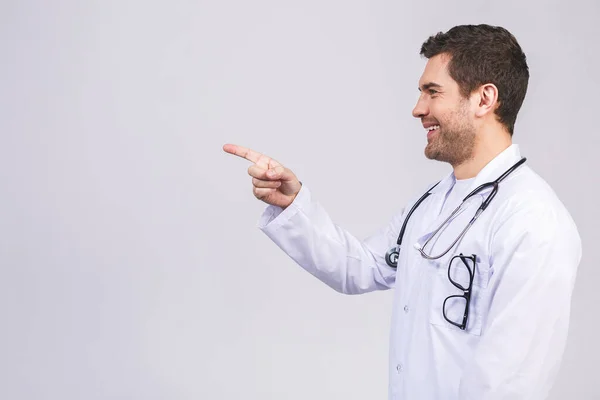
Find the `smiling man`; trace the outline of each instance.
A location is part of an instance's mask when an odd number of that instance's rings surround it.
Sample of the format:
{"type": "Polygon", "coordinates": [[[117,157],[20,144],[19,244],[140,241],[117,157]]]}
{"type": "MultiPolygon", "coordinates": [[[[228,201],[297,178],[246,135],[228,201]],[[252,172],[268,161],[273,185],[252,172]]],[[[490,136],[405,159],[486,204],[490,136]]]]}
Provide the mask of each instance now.
{"type": "Polygon", "coordinates": [[[258,223],[263,232],[304,269],[334,289],[348,295],[395,288],[390,339],[389,398],[409,400],[500,400],[545,400],[556,377],[567,339],[572,291],[581,255],[581,240],[571,216],[549,185],[528,166],[517,145],[512,143],[515,122],[527,90],[529,73],[525,55],[513,35],[501,27],[464,25],[428,38],[420,52],[429,60],[419,82],[420,96],[412,115],[421,120],[427,134],[426,157],[451,164],[453,171],[436,183],[428,184],[426,193],[416,196],[379,231],[362,241],[336,225],[294,173],[272,158],[243,147],[227,143],[224,150],[253,162],[249,169],[256,197],[269,204],[258,223]]]}

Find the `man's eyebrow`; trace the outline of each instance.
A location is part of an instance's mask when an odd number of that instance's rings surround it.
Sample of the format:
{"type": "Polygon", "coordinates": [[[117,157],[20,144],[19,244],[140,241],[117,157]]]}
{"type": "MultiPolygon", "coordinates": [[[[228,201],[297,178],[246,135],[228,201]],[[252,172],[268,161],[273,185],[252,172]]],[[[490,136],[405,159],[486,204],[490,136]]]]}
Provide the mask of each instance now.
{"type": "Polygon", "coordinates": [[[420,90],[418,91],[427,90],[431,88],[440,88],[443,86],[434,82],[429,82],[425,84],[418,88],[420,90]]]}

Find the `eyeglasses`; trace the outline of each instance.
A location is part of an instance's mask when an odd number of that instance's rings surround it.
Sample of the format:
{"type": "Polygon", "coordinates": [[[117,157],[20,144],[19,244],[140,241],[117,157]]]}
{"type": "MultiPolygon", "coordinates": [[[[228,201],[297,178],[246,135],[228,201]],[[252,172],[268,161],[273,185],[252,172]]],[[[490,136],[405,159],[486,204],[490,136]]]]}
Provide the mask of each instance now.
{"type": "Polygon", "coordinates": [[[444,300],[443,307],[443,317],[450,323],[458,327],[462,330],[466,329],[467,322],[469,314],[469,308],[476,263],[477,255],[465,256],[462,253],[451,258],[448,268],[448,277],[451,283],[457,288],[463,291],[463,295],[453,295],[449,296],[444,300]]]}

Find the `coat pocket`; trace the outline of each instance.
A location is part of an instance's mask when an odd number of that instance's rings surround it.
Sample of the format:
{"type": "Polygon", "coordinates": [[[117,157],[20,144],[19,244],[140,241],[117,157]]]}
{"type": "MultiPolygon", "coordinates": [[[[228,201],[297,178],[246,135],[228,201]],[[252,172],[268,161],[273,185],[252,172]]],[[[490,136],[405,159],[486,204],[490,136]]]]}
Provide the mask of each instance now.
{"type": "Polygon", "coordinates": [[[450,262],[442,263],[437,263],[431,271],[432,273],[430,317],[430,323],[437,326],[447,329],[459,331],[474,335],[480,335],[484,319],[489,307],[489,300],[490,296],[488,287],[492,272],[490,266],[486,261],[478,258],[472,263],[467,259],[465,263],[459,258],[454,258],[450,267],[450,262]],[[466,266],[474,270],[473,282],[468,305],[468,315],[464,331],[458,326],[452,324],[451,321],[459,325],[463,323],[465,310],[467,306],[467,299],[457,296],[463,296],[465,291],[456,286],[458,285],[467,288],[470,276],[466,266]]]}

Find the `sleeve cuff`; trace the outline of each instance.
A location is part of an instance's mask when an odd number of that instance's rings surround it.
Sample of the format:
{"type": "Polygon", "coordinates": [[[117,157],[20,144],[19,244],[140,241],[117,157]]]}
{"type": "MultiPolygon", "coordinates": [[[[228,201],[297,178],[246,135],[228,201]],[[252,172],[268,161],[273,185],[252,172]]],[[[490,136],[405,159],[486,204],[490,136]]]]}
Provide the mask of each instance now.
{"type": "Polygon", "coordinates": [[[302,184],[301,188],[293,202],[285,209],[278,206],[268,205],[260,217],[257,224],[258,228],[264,231],[274,231],[276,230],[287,222],[296,214],[301,210],[306,208],[310,202],[310,198],[311,198],[309,189],[303,184],[302,184]]]}

